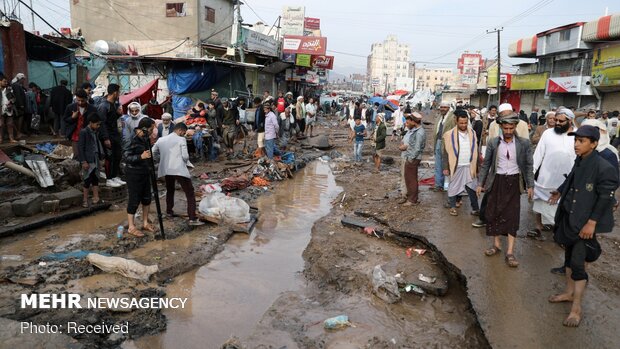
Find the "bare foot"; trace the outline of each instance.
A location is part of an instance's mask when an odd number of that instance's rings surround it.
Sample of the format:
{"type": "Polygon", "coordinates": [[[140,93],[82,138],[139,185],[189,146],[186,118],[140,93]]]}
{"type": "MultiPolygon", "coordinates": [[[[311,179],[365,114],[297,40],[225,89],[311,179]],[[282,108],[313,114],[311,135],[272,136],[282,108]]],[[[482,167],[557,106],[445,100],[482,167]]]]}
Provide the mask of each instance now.
{"type": "Polygon", "coordinates": [[[581,311],[575,312],[577,311],[571,311],[571,312],[565,320],[564,319],[563,325],[567,327],[578,327],[580,323],[581,317],[581,311]]]}
{"type": "Polygon", "coordinates": [[[573,300],[573,296],[572,294],[562,293],[563,294],[558,294],[550,296],[548,300],[551,303],[572,302],[573,300]]]}

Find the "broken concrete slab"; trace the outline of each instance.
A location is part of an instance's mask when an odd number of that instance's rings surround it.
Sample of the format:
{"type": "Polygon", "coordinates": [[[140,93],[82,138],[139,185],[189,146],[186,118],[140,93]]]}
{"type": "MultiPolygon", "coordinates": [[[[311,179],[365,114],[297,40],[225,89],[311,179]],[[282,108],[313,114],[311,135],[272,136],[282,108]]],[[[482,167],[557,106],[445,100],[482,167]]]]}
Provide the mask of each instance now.
{"type": "Polygon", "coordinates": [[[41,206],[41,212],[44,213],[48,213],[46,214],[58,212],[60,209],[60,201],[56,199],[57,200],[52,200],[44,201],[41,206]]]}
{"type": "Polygon", "coordinates": [[[12,202],[12,211],[15,216],[20,217],[29,217],[41,212],[41,208],[42,204],[45,199],[43,195],[36,193],[32,193],[34,194],[29,194],[19,199],[12,202]]]}
{"type": "Polygon", "coordinates": [[[324,150],[325,149],[330,149],[333,147],[332,146],[329,142],[329,138],[325,135],[319,135],[317,136],[308,138],[308,144],[312,146],[313,147],[324,150]]]}
{"type": "Polygon", "coordinates": [[[81,204],[83,196],[82,192],[74,188],[70,188],[66,190],[55,194],[54,193],[54,197],[59,200],[60,209],[65,209],[73,206],[77,206],[81,204]]]}
{"type": "Polygon", "coordinates": [[[12,209],[12,205],[11,202],[7,202],[0,204],[0,221],[3,221],[14,216],[12,209]]]}

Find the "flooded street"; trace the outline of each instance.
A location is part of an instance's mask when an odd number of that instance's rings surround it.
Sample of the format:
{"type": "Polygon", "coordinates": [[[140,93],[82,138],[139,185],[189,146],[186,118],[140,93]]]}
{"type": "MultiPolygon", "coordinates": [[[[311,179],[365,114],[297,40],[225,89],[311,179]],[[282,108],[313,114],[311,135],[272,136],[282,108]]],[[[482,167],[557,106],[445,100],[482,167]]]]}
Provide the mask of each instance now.
{"type": "Polygon", "coordinates": [[[313,223],[331,210],[330,202],[340,191],[327,164],[314,162],[296,175],[294,179],[281,183],[276,193],[263,196],[256,202],[261,216],[251,236],[237,234],[231,238],[223,251],[207,265],[197,270],[178,276],[166,291],[168,297],[188,297],[188,306],[183,310],[167,311],[167,330],[160,335],[144,337],[132,343],[126,343],[123,348],[217,348],[231,336],[244,337],[249,335],[262,316],[282,292],[298,290],[303,284],[299,272],[303,271],[304,263],[302,253],[310,240],[313,223]]]}

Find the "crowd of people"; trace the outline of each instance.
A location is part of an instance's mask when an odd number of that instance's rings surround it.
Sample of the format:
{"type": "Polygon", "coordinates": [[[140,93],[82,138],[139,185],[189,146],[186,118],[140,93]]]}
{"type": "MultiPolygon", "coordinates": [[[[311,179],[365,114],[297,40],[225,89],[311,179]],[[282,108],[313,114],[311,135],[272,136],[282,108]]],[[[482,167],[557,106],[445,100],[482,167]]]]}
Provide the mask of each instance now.
{"type": "MultiPolygon", "coordinates": [[[[573,302],[570,313],[564,322],[564,326],[577,327],[582,317],[581,305],[588,278],[586,265],[597,260],[602,251],[597,239],[598,234],[610,232],[614,226],[613,211],[619,206],[614,194],[619,184],[619,164],[618,149],[612,143],[617,136],[617,111],[610,113],[578,113],[568,107],[558,107],[539,116],[536,108],[529,119],[518,113],[507,103],[490,107],[486,114],[473,107],[444,103],[440,105],[436,119],[431,127],[435,169],[433,192],[446,192],[444,205],[452,216],[458,216],[462,194],[469,197],[472,215],[479,217],[471,226],[486,229],[486,234],[490,239],[490,246],[482,252],[489,257],[503,253],[502,236],[506,236],[507,244],[504,259],[508,267],[515,268],[520,265],[515,252],[516,236],[520,228],[521,208],[521,195],[526,193],[535,217],[535,227],[526,233],[531,238],[541,238],[544,231],[551,231],[555,240],[565,251],[564,265],[550,271],[567,277],[565,292],[550,297],[549,302],[573,302]]],[[[405,132],[398,149],[402,152],[401,179],[402,205],[407,206],[418,205],[418,169],[426,144],[426,132],[421,123],[422,115],[406,107],[402,117],[405,121],[405,132]]],[[[365,131],[359,117],[354,117],[356,123],[351,135],[362,137],[365,131]]],[[[353,154],[359,153],[358,138],[353,154]]]]}

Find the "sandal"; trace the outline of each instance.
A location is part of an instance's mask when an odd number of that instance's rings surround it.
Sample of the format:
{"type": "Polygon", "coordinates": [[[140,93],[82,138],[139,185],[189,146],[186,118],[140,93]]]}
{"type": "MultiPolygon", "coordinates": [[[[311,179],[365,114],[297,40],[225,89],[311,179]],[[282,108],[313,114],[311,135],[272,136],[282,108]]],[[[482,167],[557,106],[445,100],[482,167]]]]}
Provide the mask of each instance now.
{"type": "Polygon", "coordinates": [[[462,205],[462,201],[457,201],[456,204],[456,208],[460,208],[462,205]]]}
{"type": "Polygon", "coordinates": [[[552,231],[554,226],[549,224],[545,225],[543,225],[543,229],[541,230],[546,231],[552,231]]]}
{"type": "Polygon", "coordinates": [[[519,263],[513,254],[507,254],[505,257],[506,264],[510,267],[513,268],[518,267],[519,263]]]}
{"type": "Polygon", "coordinates": [[[451,208],[449,212],[450,214],[450,215],[454,216],[458,216],[458,212],[457,212],[456,208],[451,208]]]}
{"type": "Polygon", "coordinates": [[[492,247],[488,249],[484,252],[486,256],[493,256],[501,252],[501,250],[499,247],[495,246],[492,247]]]}
{"type": "Polygon", "coordinates": [[[536,228],[527,232],[527,237],[533,238],[537,238],[541,236],[542,234],[540,229],[536,228]]]}
{"type": "Polygon", "coordinates": [[[96,201],[94,199],[92,202],[93,205],[102,204],[104,203],[104,200],[100,199],[96,201]]]}
{"type": "Polygon", "coordinates": [[[135,228],[132,228],[128,229],[128,234],[130,234],[136,237],[144,237],[144,235],[141,231],[134,227],[135,228]]]}
{"type": "Polygon", "coordinates": [[[143,230],[148,232],[153,233],[155,232],[155,230],[152,226],[148,225],[144,225],[142,228],[143,230]]]}
{"type": "Polygon", "coordinates": [[[85,201],[82,203],[82,207],[84,208],[88,208],[89,206],[87,201],[85,201]]]}

